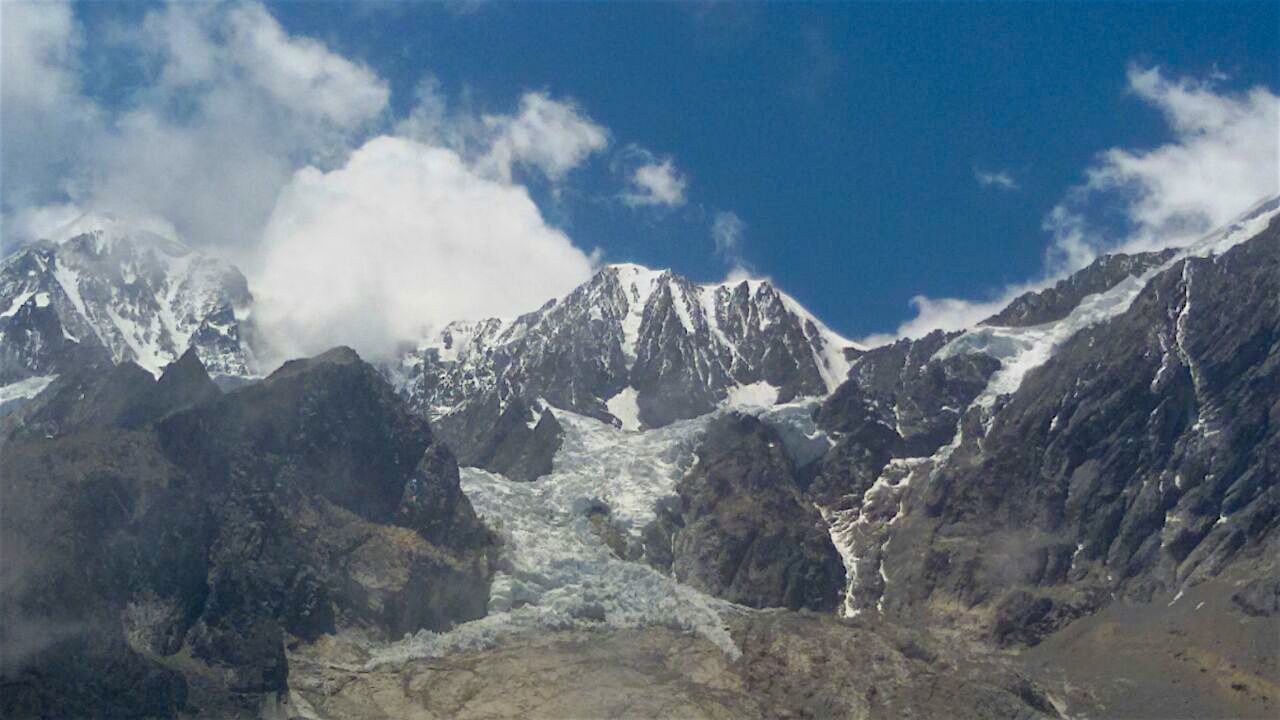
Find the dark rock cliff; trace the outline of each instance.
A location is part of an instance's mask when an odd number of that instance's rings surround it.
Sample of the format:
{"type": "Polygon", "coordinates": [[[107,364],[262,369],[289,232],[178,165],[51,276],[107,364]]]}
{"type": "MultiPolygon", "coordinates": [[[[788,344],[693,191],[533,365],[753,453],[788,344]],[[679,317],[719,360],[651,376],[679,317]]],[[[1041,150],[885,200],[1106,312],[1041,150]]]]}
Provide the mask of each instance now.
{"type": "Polygon", "coordinates": [[[1217,257],[1183,259],[1151,280],[1125,313],[1073,335],[1045,364],[1027,374],[1018,390],[989,409],[972,408],[963,423],[963,437],[953,453],[917,467],[901,496],[901,510],[880,562],[888,586],[879,590],[887,613],[924,613],[982,627],[999,643],[1034,641],[1117,597],[1140,601],[1172,595],[1216,575],[1235,562],[1254,563],[1280,518],[1280,225],[1274,221],[1264,232],[1217,257]]]}
{"type": "Polygon", "coordinates": [[[646,550],[653,565],[670,569],[677,579],[711,594],[752,607],[784,607],[792,609],[834,610],[844,581],[844,569],[820,515],[803,498],[791,459],[776,431],[752,416],[733,414],[713,421],[698,449],[696,464],[678,484],[679,505],[663,509],[659,519],[646,530],[646,550]]]}
{"type": "Polygon", "coordinates": [[[225,716],[256,716],[264,703],[286,697],[288,668],[283,647],[290,637],[309,638],[347,628],[389,639],[422,628],[439,629],[485,614],[495,540],[461,493],[455,461],[374,369],[344,348],[288,364],[262,382],[222,396],[191,352],[170,366],[158,382],[132,364],[65,376],[5,421],[7,439],[0,462],[4,567],[4,716],[9,717],[64,717],[171,716],[183,709],[225,716]]]}

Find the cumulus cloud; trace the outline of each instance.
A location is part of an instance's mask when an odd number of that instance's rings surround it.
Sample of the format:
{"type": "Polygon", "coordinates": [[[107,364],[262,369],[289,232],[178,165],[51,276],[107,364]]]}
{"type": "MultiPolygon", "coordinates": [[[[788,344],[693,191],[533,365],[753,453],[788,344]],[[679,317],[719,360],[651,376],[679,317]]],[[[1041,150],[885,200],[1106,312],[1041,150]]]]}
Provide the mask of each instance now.
{"type": "Polygon", "coordinates": [[[1110,252],[1137,252],[1186,245],[1215,228],[1225,224],[1259,200],[1280,191],[1280,98],[1261,86],[1237,93],[1220,89],[1223,76],[1202,80],[1187,78],[1169,79],[1159,68],[1129,68],[1129,91],[1162,114],[1174,136],[1170,142],[1148,150],[1112,148],[1100,154],[1085,174],[1085,181],[1071,190],[1043,221],[1050,238],[1039,277],[991,292],[986,299],[914,297],[911,302],[916,314],[893,333],[863,338],[864,343],[882,342],[897,337],[918,337],[936,328],[961,329],[994,313],[1022,292],[1043,288],[1110,252]],[[1104,211],[1118,210],[1125,227],[1118,233],[1097,219],[1104,211]]]}
{"type": "Polygon", "coordinates": [[[629,179],[629,189],[623,192],[621,197],[624,203],[632,207],[650,206],[677,207],[685,203],[686,179],[677,171],[671,158],[667,157],[660,160],[650,159],[632,170],[629,179]]]}
{"type": "Polygon", "coordinates": [[[84,209],[138,218],[162,218],[185,241],[231,255],[250,277],[267,363],[345,343],[374,358],[446,321],[523,312],[587,279],[594,260],[546,222],[518,175],[531,172],[556,184],[609,144],[609,133],[572,102],[539,92],[524,93],[511,114],[449,109],[438,84],[427,78],[418,89],[418,106],[398,123],[389,117],[390,86],[371,69],[305,37],[290,35],[261,4],[169,4],[150,10],[136,28],[117,27],[95,41],[108,44],[148,79],[109,107],[96,104],[80,88],[82,32],[68,4],[3,4],[4,242],[54,235],[84,209]]]}
{"type": "Polygon", "coordinates": [[[562,233],[547,225],[525,188],[481,175],[453,150],[384,135],[353,152],[346,166],[327,172],[311,167],[298,171],[283,191],[264,233],[263,252],[249,271],[258,302],[256,316],[281,358],[315,352],[336,344],[350,344],[366,356],[383,357],[395,350],[397,343],[456,319],[514,315],[534,307],[588,279],[593,262],[562,233]]]}
{"type": "Polygon", "coordinates": [[[985,171],[974,167],[974,176],[979,185],[985,188],[994,188],[1009,191],[1020,189],[1020,185],[1008,170],[985,171]]]}

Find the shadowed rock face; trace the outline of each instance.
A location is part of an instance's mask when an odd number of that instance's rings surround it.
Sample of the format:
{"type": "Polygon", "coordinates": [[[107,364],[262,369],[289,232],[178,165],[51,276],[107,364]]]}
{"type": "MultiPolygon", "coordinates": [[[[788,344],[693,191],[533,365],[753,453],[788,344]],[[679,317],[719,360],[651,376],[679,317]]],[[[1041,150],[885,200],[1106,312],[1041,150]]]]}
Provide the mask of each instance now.
{"type": "Polygon", "coordinates": [[[802,499],[791,460],[777,432],[750,415],[731,415],[714,421],[697,451],[697,463],[677,486],[680,507],[668,509],[645,535],[654,565],[665,565],[669,556],[671,572],[682,582],[728,600],[753,607],[828,610],[835,608],[844,577],[843,567],[818,513],[802,499]]]}
{"type": "Polygon", "coordinates": [[[400,503],[406,478],[432,441],[426,422],[401,410],[391,387],[350,349],[340,348],[311,359],[290,361],[262,382],[230,393],[215,401],[167,420],[158,430],[170,454],[204,466],[200,470],[214,483],[244,479],[264,489],[276,485],[283,476],[296,491],[317,495],[368,520],[381,523],[391,519],[400,503]]]}
{"type": "MultiPolygon", "coordinates": [[[[1264,543],[1280,521],[1280,255],[1280,225],[1274,222],[1263,233],[1214,258],[1187,258],[1154,278],[1124,314],[1075,334],[1047,363],[1027,374],[1018,391],[996,405],[985,424],[976,408],[959,445],[938,467],[914,475],[882,565],[890,583],[882,598],[890,612],[960,610],[1002,642],[1032,642],[1116,597],[1140,600],[1173,593],[1220,573],[1264,543]]],[[[1265,585],[1240,591],[1266,607],[1265,585]]]]}
{"type": "Polygon", "coordinates": [[[999,361],[983,355],[954,356],[940,361],[931,358],[953,336],[937,331],[917,340],[904,340],[859,354],[853,361],[849,378],[820,406],[815,419],[837,442],[818,465],[808,493],[813,501],[827,508],[838,507],[848,499],[860,499],[893,458],[924,457],[953,440],[963,411],[984,388],[988,379],[999,367],[999,361]]]}
{"type": "Polygon", "coordinates": [[[538,401],[528,402],[518,396],[509,397],[504,403],[494,393],[482,399],[469,403],[467,410],[436,423],[437,434],[452,449],[456,449],[459,463],[498,473],[516,481],[532,481],[552,471],[552,459],[563,443],[563,429],[550,410],[538,401]]]}
{"type": "Polygon", "coordinates": [[[1138,276],[1165,263],[1177,254],[1176,248],[1162,251],[1133,254],[1114,254],[1101,256],[1084,269],[1044,290],[1025,293],[1014,300],[1000,312],[983,321],[983,325],[1014,327],[1031,326],[1064,319],[1086,296],[1108,290],[1130,276],[1138,276]]]}
{"type": "Polygon", "coordinates": [[[221,396],[192,353],[170,366],[158,382],[135,366],[59,378],[43,395],[5,419],[7,439],[0,462],[0,490],[6,511],[3,599],[5,716],[81,716],[118,705],[117,715],[171,716],[185,706],[224,716],[256,715],[264,698],[285,693],[289,671],[283,648],[290,637],[311,638],[349,628],[389,639],[422,628],[441,629],[485,613],[495,540],[460,491],[456,462],[378,374],[349,350],[339,349],[313,359],[288,363],[264,382],[221,396]]]}

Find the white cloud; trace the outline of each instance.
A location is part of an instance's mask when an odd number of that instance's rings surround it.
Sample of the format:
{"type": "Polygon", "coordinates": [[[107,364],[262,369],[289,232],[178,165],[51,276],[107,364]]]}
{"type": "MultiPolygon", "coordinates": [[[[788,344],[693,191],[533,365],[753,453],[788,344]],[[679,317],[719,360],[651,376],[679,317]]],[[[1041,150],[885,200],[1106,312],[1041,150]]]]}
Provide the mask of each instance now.
{"type": "Polygon", "coordinates": [[[607,149],[610,140],[608,131],[590,118],[571,100],[557,100],[542,92],[529,92],[522,95],[516,114],[480,113],[464,104],[462,110],[451,107],[437,79],[428,75],[419,84],[415,92],[417,103],[407,116],[396,123],[394,130],[395,135],[454,150],[478,173],[506,183],[513,183],[516,166],[536,171],[554,184],[564,181],[568,173],[585,163],[592,155],[607,149]]]}
{"type": "MultiPolygon", "coordinates": [[[[69,5],[49,3],[0,2],[0,129],[0,185],[3,189],[0,208],[7,214],[27,205],[59,199],[64,178],[77,161],[90,130],[96,121],[96,109],[81,96],[78,78],[78,54],[83,40],[69,5]]],[[[7,236],[0,244],[12,242],[7,236]]]]}
{"type": "Polygon", "coordinates": [[[67,226],[85,213],[82,209],[72,203],[59,203],[23,208],[7,218],[4,229],[6,237],[10,237],[20,243],[33,240],[54,238],[58,231],[67,226]]]}
{"type": "Polygon", "coordinates": [[[387,356],[400,341],[421,336],[422,330],[457,319],[516,315],[567,291],[590,277],[592,261],[560,231],[548,226],[525,189],[481,176],[454,151],[401,138],[379,137],[354,152],[345,166],[327,173],[311,167],[299,171],[283,191],[265,232],[262,256],[249,267],[251,282],[259,301],[256,316],[282,357],[315,352],[336,344],[348,344],[369,357],[387,356]]]}
{"type": "Polygon", "coordinates": [[[270,343],[267,361],[347,343],[369,356],[384,356],[400,343],[449,320],[525,312],[588,278],[595,261],[544,220],[526,188],[512,179],[518,165],[557,182],[609,143],[608,133],[571,103],[528,92],[513,115],[448,112],[438,86],[427,80],[419,90],[419,106],[394,128],[419,140],[377,135],[388,119],[389,85],[367,67],[340,56],[314,40],[289,35],[262,5],[172,4],[150,11],[138,28],[115,28],[110,41],[151,79],[110,110],[97,106],[82,94],[78,80],[79,29],[68,5],[4,5],[4,149],[33,147],[30,159],[6,151],[4,177],[34,177],[43,166],[45,196],[19,195],[8,181],[4,186],[5,242],[48,234],[87,209],[171,220],[179,237],[200,246],[220,245],[242,265],[260,302],[254,313],[270,343]],[[51,124],[73,108],[84,121],[72,128],[51,124]],[[74,166],[56,166],[47,161],[64,147],[74,166]]]}
{"type": "Polygon", "coordinates": [[[311,39],[289,37],[271,15],[260,5],[247,5],[233,9],[228,16],[229,32],[228,53],[249,78],[268,92],[280,105],[300,113],[320,118],[342,128],[356,127],[380,113],[389,99],[388,84],[367,68],[331,52],[321,44],[311,39]]]}
{"type": "Polygon", "coordinates": [[[1048,227],[1059,235],[1064,248],[1082,242],[1096,254],[1118,248],[1129,251],[1149,250],[1185,244],[1230,220],[1262,197],[1280,192],[1280,98],[1261,86],[1240,93],[1219,92],[1212,80],[1167,79],[1158,68],[1144,69],[1131,67],[1128,76],[1131,91],[1162,113],[1174,134],[1174,141],[1150,150],[1110,149],[1101,155],[1097,164],[1089,169],[1084,186],[1077,188],[1049,219],[1048,227]],[[1088,222],[1088,208],[1104,198],[1118,196],[1125,198],[1124,211],[1131,227],[1127,236],[1109,239],[1088,222]]]}
{"type": "Polygon", "coordinates": [[[1280,192],[1280,98],[1261,86],[1242,92],[1221,92],[1214,83],[1224,80],[1220,75],[1203,82],[1185,78],[1170,80],[1158,69],[1129,68],[1129,90],[1162,113],[1174,136],[1170,142],[1149,150],[1109,149],[1087,170],[1085,182],[1073,189],[1045,218],[1044,227],[1051,237],[1039,277],[992,292],[986,300],[917,296],[911,301],[916,314],[893,333],[862,339],[869,343],[901,337],[918,337],[934,329],[961,329],[989,316],[1023,292],[1040,289],[1092,262],[1097,256],[1111,252],[1137,252],[1184,245],[1231,220],[1259,200],[1280,192]],[[1108,210],[1117,208],[1128,226],[1122,233],[1108,233],[1094,218],[1108,210]]]}
{"type": "Polygon", "coordinates": [[[668,157],[658,161],[652,159],[634,169],[629,178],[630,189],[624,192],[621,197],[624,203],[631,207],[652,206],[679,207],[685,203],[685,189],[688,181],[675,169],[673,160],[668,157]]]}
{"type": "Polygon", "coordinates": [[[900,338],[917,338],[939,329],[947,332],[969,328],[1000,311],[1018,296],[1026,292],[1042,289],[1052,282],[1047,280],[1008,286],[996,292],[989,299],[932,298],[922,295],[913,296],[909,301],[915,316],[900,325],[894,332],[873,334],[857,339],[858,343],[866,347],[873,347],[892,342],[900,338]]]}
{"type": "Polygon", "coordinates": [[[743,258],[739,247],[746,228],[746,223],[733,211],[717,211],[713,217],[710,233],[714,244],[716,254],[720,255],[729,267],[726,278],[731,281],[755,276],[755,272],[743,258]]]}
{"type": "Polygon", "coordinates": [[[1020,189],[1019,183],[1015,180],[1010,172],[1006,170],[986,171],[974,167],[974,176],[979,185],[983,187],[992,187],[1003,190],[1010,191],[1020,189]]]}
{"type": "Polygon", "coordinates": [[[582,164],[590,155],[605,148],[610,140],[607,131],[584,114],[571,102],[554,100],[544,93],[530,92],[521,97],[518,115],[486,115],[481,119],[488,135],[486,144],[488,149],[477,165],[482,171],[506,182],[511,182],[515,165],[522,165],[538,170],[553,182],[561,180],[568,172],[582,164]]]}
{"type": "Polygon", "coordinates": [[[162,216],[172,221],[181,235],[193,244],[243,246],[256,240],[280,190],[300,162],[333,164],[343,157],[353,138],[382,115],[389,97],[388,85],[371,71],[332,52],[313,40],[289,36],[266,10],[256,4],[233,5],[173,4],[150,11],[137,29],[119,29],[112,38],[118,49],[148,70],[157,80],[136,89],[118,110],[108,111],[82,95],[75,80],[74,41],[79,31],[69,7],[62,5],[5,4],[4,177],[32,178],[44,192],[19,193],[6,184],[3,207],[9,216],[32,204],[65,202],[122,213],[162,216]],[[10,72],[26,72],[32,61],[10,63],[10,54],[40,59],[34,79],[58,90],[44,93],[44,105],[10,101],[10,95],[30,94],[21,82],[9,83],[10,72]],[[41,20],[38,44],[25,32],[32,16],[41,20]],[[9,32],[23,33],[23,42],[9,43],[9,32]],[[81,119],[73,125],[61,121],[67,117],[81,119]]]}
{"type": "Polygon", "coordinates": [[[5,3],[0,11],[0,54],[5,72],[4,101],[26,103],[36,107],[50,107],[77,90],[78,84],[74,74],[75,58],[81,39],[75,25],[70,6],[64,4],[16,2],[5,3]]]}
{"type": "Polygon", "coordinates": [[[483,135],[483,124],[476,114],[465,112],[458,112],[451,108],[439,81],[434,75],[427,75],[420,80],[414,91],[416,102],[410,113],[395,124],[392,134],[428,144],[445,147],[464,155],[468,154],[483,135]]]}

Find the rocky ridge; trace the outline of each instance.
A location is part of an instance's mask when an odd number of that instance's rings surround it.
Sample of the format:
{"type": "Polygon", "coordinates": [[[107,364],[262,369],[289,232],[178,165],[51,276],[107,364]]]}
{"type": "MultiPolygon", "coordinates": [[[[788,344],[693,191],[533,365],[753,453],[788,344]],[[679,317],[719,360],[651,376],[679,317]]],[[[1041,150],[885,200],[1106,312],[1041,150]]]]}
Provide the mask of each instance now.
{"type": "MultiPolygon", "coordinates": [[[[520,454],[544,419],[547,406],[603,420],[629,430],[659,427],[708,413],[724,403],[746,398],[765,405],[825,395],[843,379],[854,345],[834,333],[766,281],[752,280],[700,286],[670,271],[656,271],[634,265],[611,265],[572,292],[512,321],[495,319],[449,325],[417,346],[391,373],[413,407],[420,410],[457,451],[462,462],[505,473],[512,466],[487,460],[494,455],[520,454]],[[497,425],[507,429],[492,439],[475,430],[497,425]]],[[[542,435],[554,442],[554,428],[546,428],[542,435]]]]}
{"type": "MultiPolygon", "coordinates": [[[[1253,565],[1277,524],[1277,448],[1274,415],[1280,289],[1280,229],[1273,202],[1226,230],[1134,276],[1123,277],[1105,291],[1080,298],[1062,322],[1079,324],[1070,334],[1027,328],[1027,336],[1054,342],[1047,350],[1026,345],[985,370],[987,384],[962,383],[966,397],[952,435],[932,452],[901,453],[902,436],[889,430],[871,381],[857,368],[819,413],[819,422],[840,438],[818,473],[815,498],[825,507],[852,577],[844,610],[853,614],[874,608],[888,617],[912,617],[973,628],[1000,644],[1035,644],[1050,633],[1114,600],[1175,602],[1181,593],[1239,563],[1253,565]],[[1007,385],[1013,372],[1011,393],[992,392],[1007,385]],[[1025,356],[1044,362],[1028,366],[1025,356]]],[[[966,359],[988,360],[1017,345],[992,342],[991,330],[979,328],[961,337],[914,340],[908,348],[925,343],[926,367],[966,359]]]]}

